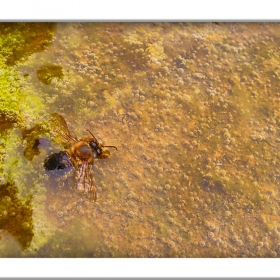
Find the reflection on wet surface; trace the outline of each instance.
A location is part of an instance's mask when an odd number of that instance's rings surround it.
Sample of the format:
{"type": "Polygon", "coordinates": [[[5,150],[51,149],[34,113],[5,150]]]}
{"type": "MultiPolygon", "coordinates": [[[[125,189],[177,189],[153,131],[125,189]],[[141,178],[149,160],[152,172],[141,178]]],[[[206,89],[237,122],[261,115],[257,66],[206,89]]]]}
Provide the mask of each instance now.
{"type": "Polygon", "coordinates": [[[0,62],[0,188],[1,199],[0,220],[1,232],[0,257],[277,257],[280,253],[279,164],[280,120],[279,65],[280,48],[279,23],[58,23],[53,25],[45,23],[8,24],[2,23],[0,62]],[[57,113],[65,119],[70,131],[81,139],[89,136],[88,129],[102,145],[110,144],[117,147],[106,160],[95,159],[92,169],[97,195],[97,202],[92,201],[77,189],[73,168],[46,171],[43,164],[46,158],[67,148],[53,138],[49,123],[52,113],[57,113]]]}

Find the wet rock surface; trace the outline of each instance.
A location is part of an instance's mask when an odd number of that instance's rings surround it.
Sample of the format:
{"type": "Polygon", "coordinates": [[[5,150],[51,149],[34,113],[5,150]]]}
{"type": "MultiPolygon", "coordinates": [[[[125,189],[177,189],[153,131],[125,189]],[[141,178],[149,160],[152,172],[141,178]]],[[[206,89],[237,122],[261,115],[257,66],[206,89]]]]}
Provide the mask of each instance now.
{"type": "Polygon", "coordinates": [[[24,252],[6,232],[0,243],[0,255],[13,254],[17,257],[259,257],[280,257],[279,163],[279,100],[279,23],[59,23],[45,51],[31,54],[27,59],[13,67],[13,84],[8,86],[19,92],[21,88],[38,98],[38,103],[26,97],[18,109],[12,109],[11,102],[18,102],[21,94],[6,97],[7,108],[19,117],[16,126],[9,124],[1,133],[1,167],[3,184],[10,178],[14,180],[20,197],[25,201],[32,194],[30,206],[33,212],[33,237],[29,247],[24,252]],[[93,202],[78,192],[75,185],[73,170],[47,171],[43,168],[44,159],[51,153],[63,150],[62,146],[52,141],[47,126],[48,118],[54,112],[62,114],[72,132],[80,138],[87,136],[87,128],[105,145],[115,145],[119,150],[111,152],[110,158],[95,161],[93,168],[98,200],[93,202]],[[36,71],[46,65],[58,65],[63,74],[59,77],[53,75],[46,84],[39,82],[36,71]],[[49,139],[48,146],[40,145],[33,152],[34,142],[37,138],[49,139]]]}

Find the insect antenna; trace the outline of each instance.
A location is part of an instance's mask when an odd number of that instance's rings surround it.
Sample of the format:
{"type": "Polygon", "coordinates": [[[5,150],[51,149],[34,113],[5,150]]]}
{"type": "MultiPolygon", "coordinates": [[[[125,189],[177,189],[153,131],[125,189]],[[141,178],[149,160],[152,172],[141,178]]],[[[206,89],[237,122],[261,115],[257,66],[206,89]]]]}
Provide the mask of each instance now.
{"type": "Polygon", "coordinates": [[[97,142],[97,140],[93,134],[88,130],[87,130],[92,136],[93,137],[95,142],[97,142]]]}
{"type": "Polygon", "coordinates": [[[117,147],[113,146],[102,146],[105,147],[111,147],[116,149],[117,150],[118,150],[117,147]]]}

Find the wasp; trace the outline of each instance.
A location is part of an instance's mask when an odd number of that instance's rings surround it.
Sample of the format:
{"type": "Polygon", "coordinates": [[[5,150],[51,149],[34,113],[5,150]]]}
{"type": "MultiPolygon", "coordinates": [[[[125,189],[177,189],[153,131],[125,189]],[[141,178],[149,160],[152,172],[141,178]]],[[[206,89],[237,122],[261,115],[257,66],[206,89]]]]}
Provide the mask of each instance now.
{"type": "Polygon", "coordinates": [[[51,132],[54,140],[61,143],[66,149],[57,153],[53,153],[46,158],[44,162],[44,166],[46,170],[54,170],[67,168],[71,167],[75,167],[75,176],[77,188],[78,190],[92,198],[96,201],[97,197],[96,192],[96,187],[91,173],[94,162],[94,159],[104,159],[110,156],[109,150],[103,148],[108,147],[118,149],[114,146],[105,146],[98,142],[92,133],[88,130],[87,130],[91,136],[79,140],[71,134],[64,118],[60,115],[56,113],[53,113],[50,118],[51,132]]]}

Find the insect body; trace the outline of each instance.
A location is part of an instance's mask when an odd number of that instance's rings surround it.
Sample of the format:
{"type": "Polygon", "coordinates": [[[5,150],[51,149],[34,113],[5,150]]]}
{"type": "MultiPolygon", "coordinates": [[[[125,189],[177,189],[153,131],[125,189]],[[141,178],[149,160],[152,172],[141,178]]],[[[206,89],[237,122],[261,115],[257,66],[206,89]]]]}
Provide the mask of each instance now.
{"type": "Polygon", "coordinates": [[[51,121],[50,123],[52,127],[51,132],[53,135],[55,140],[63,144],[66,150],[55,153],[52,154],[45,159],[44,166],[46,170],[65,169],[63,168],[73,167],[75,168],[77,189],[96,200],[96,189],[91,172],[91,168],[94,162],[94,159],[102,159],[110,157],[110,152],[103,147],[111,147],[117,149],[115,146],[105,146],[98,142],[97,140],[89,130],[88,131],[92,136],[79,140],[71,134],[63,117],[56,113],[51,114],[51,121]]]}

